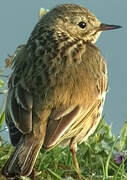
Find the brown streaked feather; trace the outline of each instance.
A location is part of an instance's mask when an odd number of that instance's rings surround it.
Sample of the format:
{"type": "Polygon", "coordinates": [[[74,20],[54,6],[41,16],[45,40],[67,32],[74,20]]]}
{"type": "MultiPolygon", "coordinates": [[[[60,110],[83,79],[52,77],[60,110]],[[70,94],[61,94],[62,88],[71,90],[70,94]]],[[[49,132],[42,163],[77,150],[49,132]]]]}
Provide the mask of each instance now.
{"type": "Polygon", "coordinates": [[[28,89],[25,89],[19,84],[16,86],[15,95],[18,105],[19,103],[22,107],[23,108],[27,111],[31,111],[33,106],[33,98],[31,94],[28,89]]]}
{"type": "Polygon", "coordinates": [[[19,130],[20,131],[24,134],[30,132],[32,129],[32,108],[33,104],[32,102],[32,98],[31,94],[19,86],[20,87],[13,88],[13,89],[9,91],[8,96],[8,101],[9,105],[7,105],[7,110],[5,111],[9,111],[6,113],[10,113],[10,116],[11,120],[8,119],[7,122],[12,121],[19,130]]]}
{"type": "Polygon", "coordinates": [[[11,156],[8,160],[3,168],[2,173],[3,174],[8,177],[23,176],[28,176],[30,175],[36,160],[38,153],[42,146],[44,140],[46,127],[47,121],[46,122],[48,115],[49,117],[50,112],[48,109],[44,109],[42,115],[43,113],[43,119],[41,122],[40,118],[42,117],[38,117],[33,115],[33,122],[37,122],[35,123],[33,123],[33,130],[31,133],[27,134],[21,136],[19,141],[14,151],[11,156]]]}
{"type": "Polygon", "coordinates": [[[51,119],[49,120],[46,130],[46,134],[43,146],[47,149],[53,146],[61,137],[69,128],[73,123],[75,123],[77,117],[80,112],[81,108],[78,106],[76,106],[73,110],[64,116],[64,111],[63,113],[63,117],[61,114],[60,119],[55,120],[51,119]]]}
{"type": "Polygon", "coordinates": [[[44,148],[49,149],[53,148],[54,147],[58,144],[62,142],[62,141],[69,140],[73,138],[73,143],[80,143],[83,141],[87,140],[87,139],[95,130],[100,120],[101,116],[100,108],[101,109],[103,105],[103,103],[101,99],[99,100],[98,98],[88,110],[86,113],[83,108],[80,107],[80,112],[79,110],[78,116],[76,113],[75,120],[70,124],[69,124],[68,128],[66,122],[65,124],[64,123],[65,122],[68,120],[68,116],[63,117],[62,122],[60,125],[61,121],[58,121],[58,123],[55,122],[57,121],[52,119],[52,125],[55,127],[52,129],[51,125],[49,129],[47,126],[47,134],[45,138],[44,145],[43,143],[44,148]],[[60,130],[58,126],[56,125],[62,126],[62,128],[60,130]],[[57,131],[57,127],[59,130],[61,131],[57,131]],[[59,136],[59,133],[61,133],[61,136],[59,136]],[[65,125],[63,127],[63,123],[65,125]],[[54,126],[53,124],[54,122],[54,126]],[[55,128],[56,126],[56,130],[55,128]]]}
{"type": "Polygon", "coordinates": [[[22,136],[18,145],[17,145],[15,150],[11,155],[9,159],[6,163],[2,171],[3,174],[7,177],[24,176],[29,176],[32,170],[37,156],[40,149],[42,145],[42,140],[40,138],[36,139],[35,140],[34,136],[31,134],[23,136],[22,136]]]}

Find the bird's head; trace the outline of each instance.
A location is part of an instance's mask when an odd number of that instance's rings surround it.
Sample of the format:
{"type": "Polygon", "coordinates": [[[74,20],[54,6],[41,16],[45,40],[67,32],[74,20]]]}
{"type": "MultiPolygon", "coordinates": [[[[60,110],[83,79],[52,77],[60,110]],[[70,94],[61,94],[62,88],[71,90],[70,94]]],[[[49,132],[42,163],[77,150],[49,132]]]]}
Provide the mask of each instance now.
{"type": "Polygon", "coordinates": [[[73,4],[62,4],[64,5],[60,5],[48,12],[41,20],[47,28],[51,29],[55,29],[55,33],[56,31],[59,37],[62,34],[60,33],[66,34],[71,38],[80,38],[85,40],[86,41],[90,41],[91,43],[95,43],[99,36],[102,31],[106,30],[110,30],[120,28],[120,26],[115,25],[111,25],[103,24],[86,8],[73,4]]]}

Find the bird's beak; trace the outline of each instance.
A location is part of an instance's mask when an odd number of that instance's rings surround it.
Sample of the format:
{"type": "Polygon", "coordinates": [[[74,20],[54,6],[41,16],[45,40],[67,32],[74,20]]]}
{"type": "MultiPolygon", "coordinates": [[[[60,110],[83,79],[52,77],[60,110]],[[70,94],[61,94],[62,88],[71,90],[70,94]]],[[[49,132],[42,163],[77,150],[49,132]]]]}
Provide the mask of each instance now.
{"type": "Polygon", "coordinates": [[[101,23],[100,28],[99,26],[99,31],[112,30],[120,28],[123,28],[121,26],[117,25],[110,25],[101,23]]]}

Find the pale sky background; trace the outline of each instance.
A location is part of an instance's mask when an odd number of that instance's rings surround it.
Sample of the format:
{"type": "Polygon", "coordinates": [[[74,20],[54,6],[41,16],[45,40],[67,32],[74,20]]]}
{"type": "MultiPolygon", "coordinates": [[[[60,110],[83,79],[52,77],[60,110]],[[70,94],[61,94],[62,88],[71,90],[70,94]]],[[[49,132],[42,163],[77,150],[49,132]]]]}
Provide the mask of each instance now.
{"type": "MultiPolygon", "coordinates": [[[[1,0],[0,3],[0,70],[4,65],[4,60],[8,54],[13,54],[17,46],[26,42],[29,36],[38,20],[38,12],[41,7],[48,9],[50,9],[57,5],[61,3],[75,3],[86,7],[91,10],[91,12],[95,14],[101,22],[109,24],[116,24],[124,27],[121,29],[106,32],[102,34],[97,43],[102,52],[102,53],[106,60],[108,65],[109,90],[106,100],[103,113],[105,116],[105,120],[112,126],[113,132],[118,133],[120,129],[125,121],[127,116],[127,56],[126,58],[127,46],[126,44],[127,40],[127,0],[66,0],[29,0],[31,1],[25,0],[20,1],[16,0],[1,0]]],[[[0,103],[1,105],[2,101],[0,97],[1,102],[0,103]]]]}

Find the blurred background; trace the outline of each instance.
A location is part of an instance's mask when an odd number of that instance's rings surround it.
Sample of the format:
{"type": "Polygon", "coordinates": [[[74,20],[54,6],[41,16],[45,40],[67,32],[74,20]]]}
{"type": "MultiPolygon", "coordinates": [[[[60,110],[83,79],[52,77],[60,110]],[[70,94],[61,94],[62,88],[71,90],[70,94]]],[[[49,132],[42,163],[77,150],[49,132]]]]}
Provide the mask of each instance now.
{"type": "MultiPolygon", "coordinates": [[[[113,0],[108,1],[102,0],[56,0],[46,0],[28,1],[24,0],[20,1],[15,0],[11,1],[5,0],[0,2],[0,70],[5,66],[5,60],[9,53],[11,56],[14,52],[17,46],[26,42],[29,36],[38,20],[38,14],[41,7],[49,10],[55,6],[61,3],[75,3],[88,8],[91,12],[95,14],[101,22],[109,24],[115,24],[120,25],[124,28],[118,30],[110,31],[103,33],[99,39],[97,45],[101,50],[104,57],[108,65],[108,70],[109,88],[103,112],[104,118],[107,123],[112,126],[112,129],[115,134],[119,133],[120,129],[125,121],[127,116],[127,60],[126,56],[127,48],[126,41],[127,43],[127,25],[126,21],[127,17],[127,1],[113,0]]],[[[3,97],[0,93],[0,108],[2,105],[3,97]]],[[[4,133],[4,136],[8,135],[4,133]]]]}

